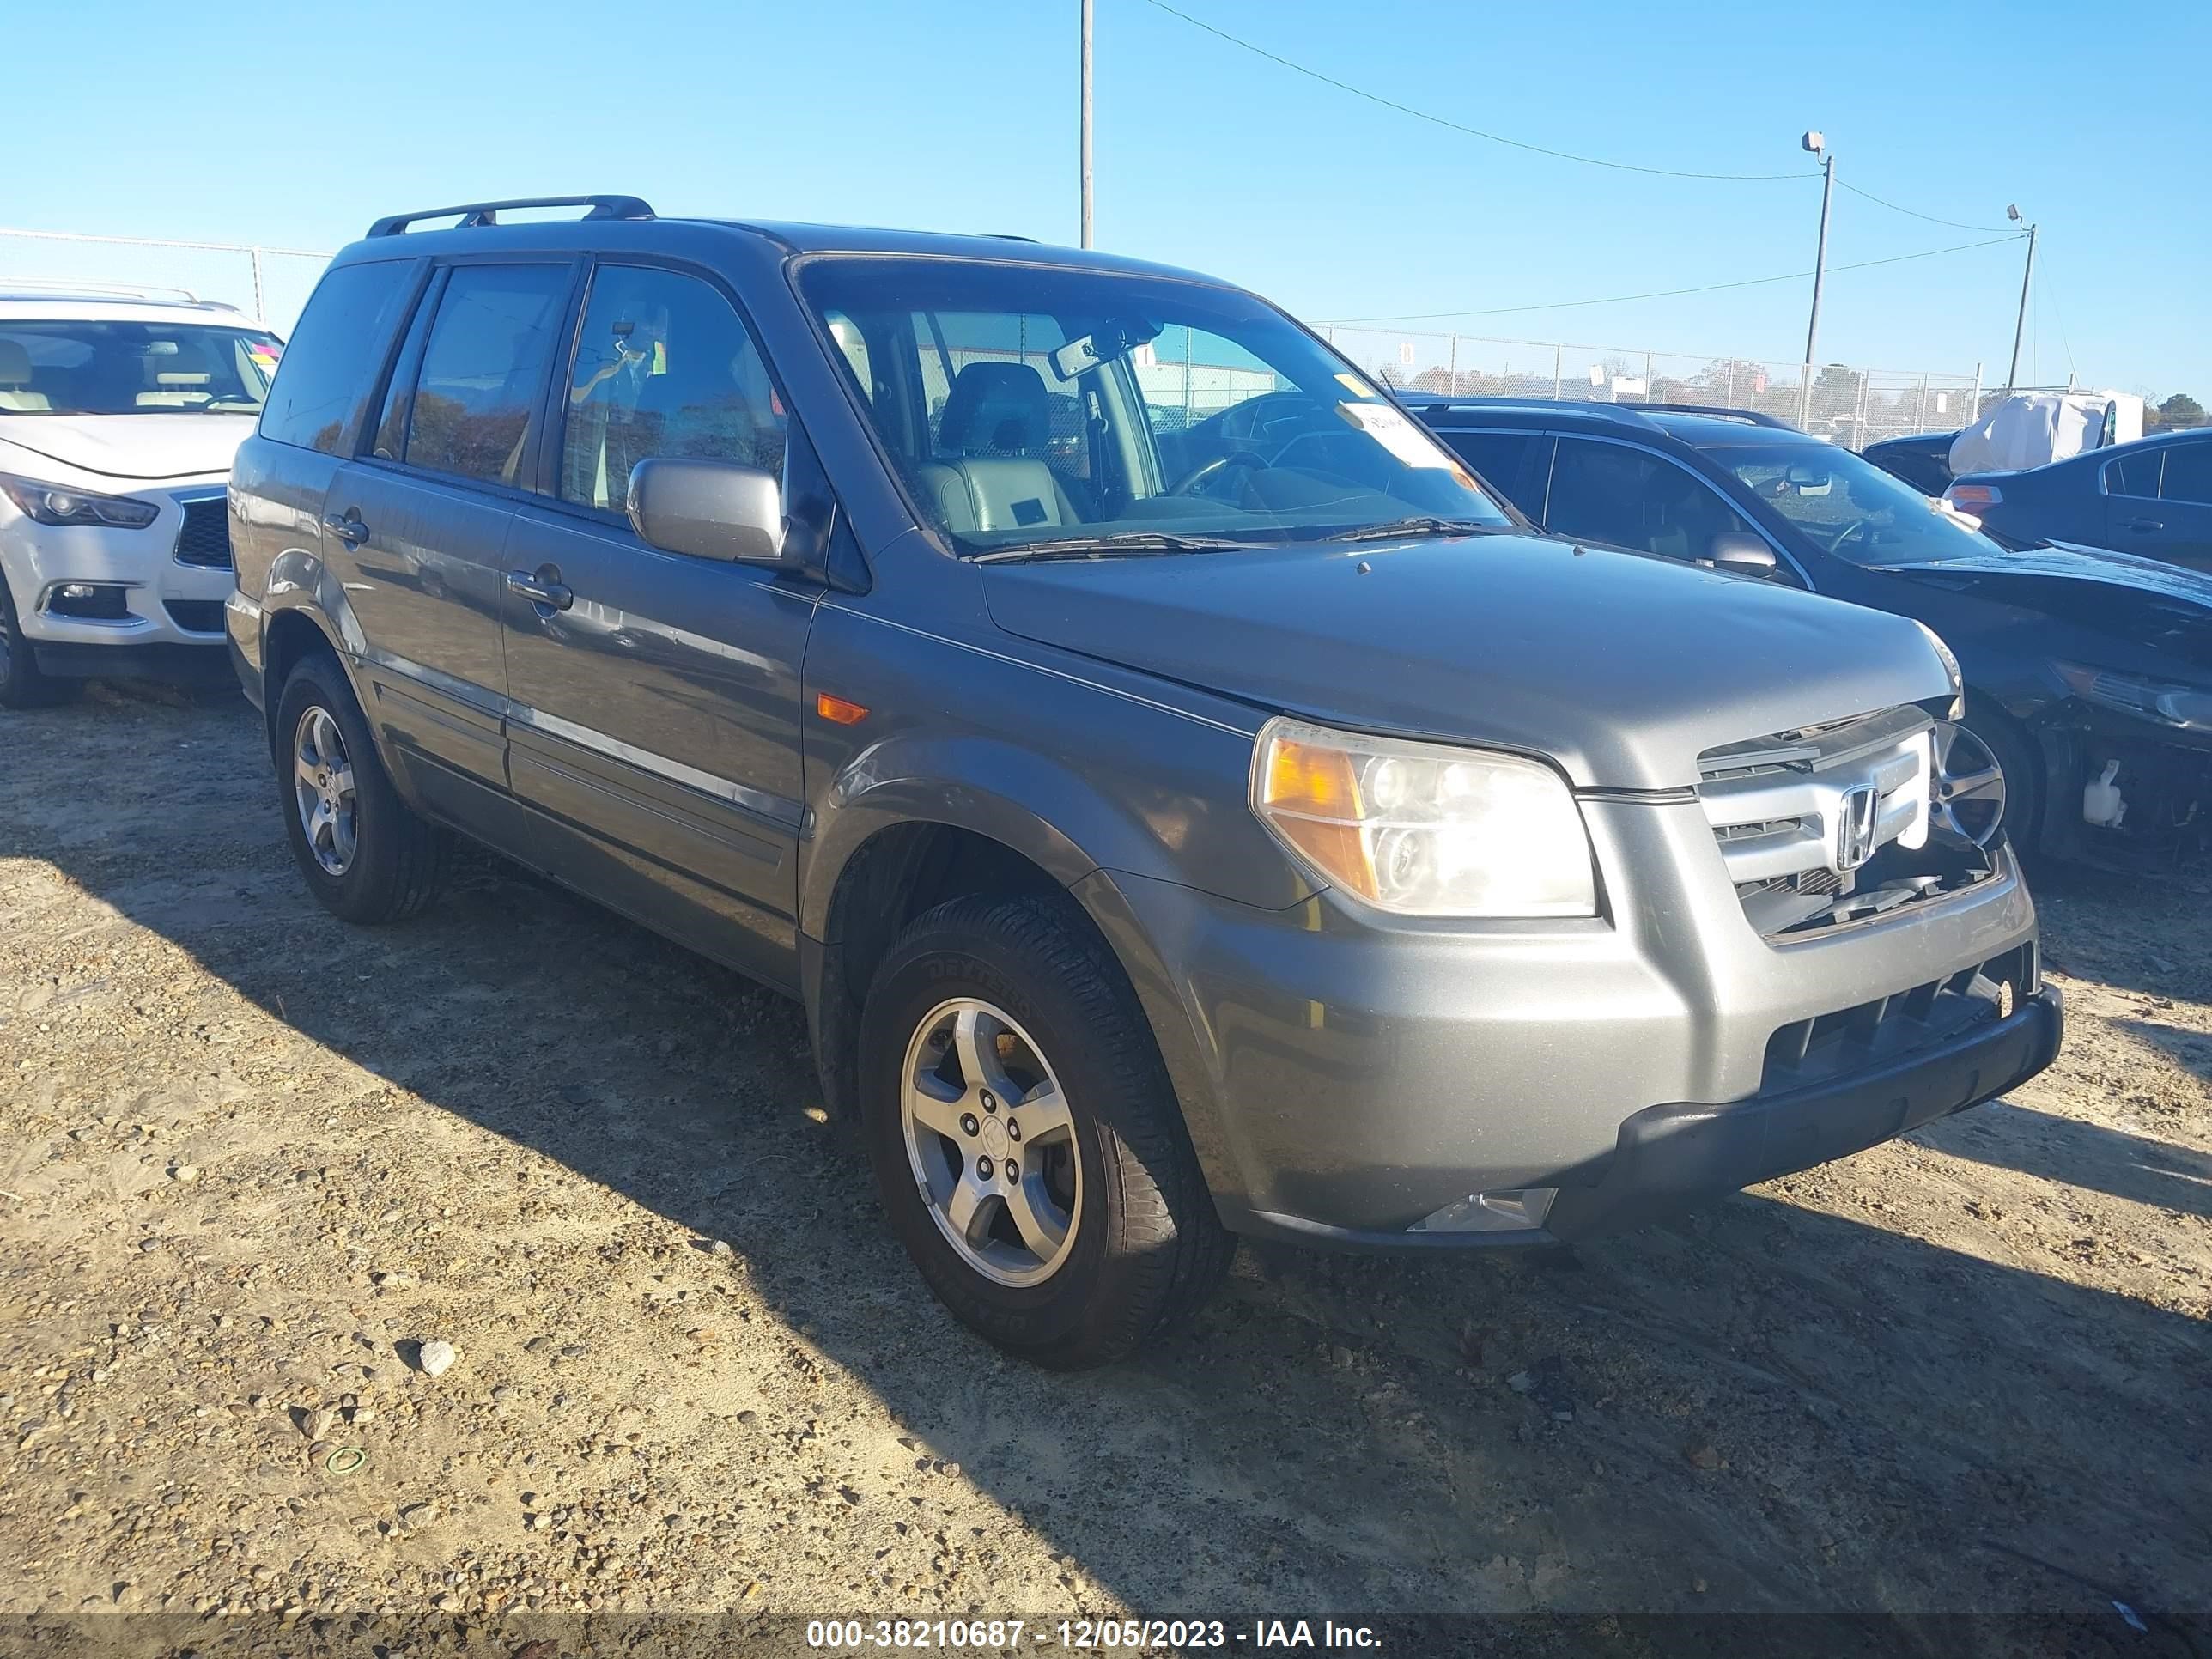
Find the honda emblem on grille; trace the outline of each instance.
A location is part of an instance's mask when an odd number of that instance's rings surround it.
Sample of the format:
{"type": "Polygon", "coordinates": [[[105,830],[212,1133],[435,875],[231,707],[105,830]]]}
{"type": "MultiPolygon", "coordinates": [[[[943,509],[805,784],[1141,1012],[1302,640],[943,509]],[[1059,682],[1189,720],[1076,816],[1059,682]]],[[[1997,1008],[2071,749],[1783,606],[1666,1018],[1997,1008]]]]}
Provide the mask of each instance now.
{"type": "Polygon", "coordinates": [[[1836,835],[1836,868],[1843,872],[1856,869],[1868,861],[1875,849],[1880,802],[1879,789],[1870,785],[1847,789],[1841,796],[1836,835]]]}

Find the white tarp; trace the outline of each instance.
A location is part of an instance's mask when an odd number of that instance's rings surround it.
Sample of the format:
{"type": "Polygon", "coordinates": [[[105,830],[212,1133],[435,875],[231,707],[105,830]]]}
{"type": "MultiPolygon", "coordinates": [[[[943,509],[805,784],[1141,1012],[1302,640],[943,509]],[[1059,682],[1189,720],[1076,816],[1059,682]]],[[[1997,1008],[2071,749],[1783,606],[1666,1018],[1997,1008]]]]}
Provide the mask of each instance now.
{"type": "Polygon", "coordinates": [[[2100,393],[2027,393],[2007,398],[1954,439],[1948,461],[1954,474],[2026,470],[2111,443],[2130,441],[2141,435],[2141,401],[2127,394],[2100,393]]]}

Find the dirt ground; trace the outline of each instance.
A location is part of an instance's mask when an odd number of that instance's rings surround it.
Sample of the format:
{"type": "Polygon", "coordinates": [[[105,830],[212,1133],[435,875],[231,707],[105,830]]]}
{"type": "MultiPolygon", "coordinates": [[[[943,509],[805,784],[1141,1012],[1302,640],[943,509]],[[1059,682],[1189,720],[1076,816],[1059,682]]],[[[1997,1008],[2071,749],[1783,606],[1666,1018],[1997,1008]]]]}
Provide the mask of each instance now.
{"type": "Polygon", "coordinates": [[[798,1008],[484,857],[425,921],[379,933],[349,930],[313,905],[288,859],[254,714],[240,702],[99,686],[75,705],[0,720],[0,1615],[164,1612],[184,1620],[433,1619],[465,1632],[522,1612],[958,1615],[1869,1611],[2075,1613],[2125,1652],[2169,1652],[2176,1620],[2212,1610],[2212,882],[2048,874],[2039,886],[2051,975],[2069,1000],[2070,1035],[2058,1066],[2011,1097],[1858,1157],[1571,1255],[1415,1262],[1251,1252],[1195,1329],[1135,1364],[1072,1378],[1006,1363],[942,1316],[884,1230],[864,1168],[822,1123],[798,1008]],[[435,1340],[458,1356],[433,1379],[416,1346],[435,1340]]]}

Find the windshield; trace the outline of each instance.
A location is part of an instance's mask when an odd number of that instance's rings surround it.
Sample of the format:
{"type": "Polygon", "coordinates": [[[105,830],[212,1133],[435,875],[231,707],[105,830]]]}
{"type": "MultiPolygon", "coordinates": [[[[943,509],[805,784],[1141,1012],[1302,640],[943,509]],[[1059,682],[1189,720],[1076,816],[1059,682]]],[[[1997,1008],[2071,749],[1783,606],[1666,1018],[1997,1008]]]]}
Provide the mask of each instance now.
{"type": "Polygon", "coordinates": [[[801,268],[800,288],[834,342],[874,427],[924,515],[963,553],[1001,556],[1152,550],[1329,538],[1403,524],[1407,534],[1510,526],[1511,520],[1455,459],[1341,359],[1254,295],[1195,283],[1012,264],[837,257],[812,259],[801,268]]]}
{"type": "Polygon", "coordinates": [[[1972,520],[1951,512],[1853,452],[1797,442],[1711,452],[1730,469],[1759,501],[1823,550],[1864,567],[1912,565],[1962,557],[2000,555],[2005,550],[1972,527],[1972,520]]]}
{"type": "Polygon", "coordinates": [[[283,347],[275,336],[263,331],[237,326],[133,321],[0,319],[0,414],[76,416],[207,412],[258,415],[283,347]]]}

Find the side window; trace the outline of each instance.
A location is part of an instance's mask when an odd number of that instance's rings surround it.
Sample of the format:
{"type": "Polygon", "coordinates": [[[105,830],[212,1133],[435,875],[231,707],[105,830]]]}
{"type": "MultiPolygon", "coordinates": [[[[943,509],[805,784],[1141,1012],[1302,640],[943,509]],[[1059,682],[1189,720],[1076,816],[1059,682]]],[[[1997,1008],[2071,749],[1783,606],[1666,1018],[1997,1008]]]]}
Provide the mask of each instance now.
{"type": "Polygon", "coordinates": [[[2170,446],[2166,450],[2160,494],[2162,499],[2185,503],[2212,506],[2212,442],[2191,442],[2170,446]]]}
{"type": "Polygon", "coordinates": [[[1449,447],[1496,491],[1504,492],[1525,514],[1540,522],[1546,479],[1540,475],[1530,477],[1532,459],[1540,444],[1549,444],[1550,439],[1533,432],[1450,430],[1440,433],[1449,447]]]}
{"type": "Polygon", "coordinates": [[[425,337],[440,299],[441,284],[434,281],[423,293],[392,369],[372,439],[371,453],[378,459],[398,463],[404,456],[408,424],[425,337]]]}
{"type": "Polygon", "coordinates": [[[347,421],[368,390],[406,294],[413,268],[410,261],[383,261],[342,266],[327,272],[313,294],[282,360],[260,422],[260,434],[274,441],[333,454],[342,453],[347,421]]]}
{"type": "Polygon", "coordinates": [[[1552,532],[1685,560],[1704,558],[1714,538],[1723,532],[1757,533],[1710,485],[1669,459],[1621,445],[1563,436],[1554,460],[1547,526],[1552,532]]]}
{"type": "Polygon", "coordinates": [[[517,485],[532,417],[542,396],[547,368],[552,358],[572,273],[567,265],[471,265],[453,266],[430,328],[414,392],[403,459],[411,467],[486,482],[517,485]]]}
{"type": "Polygon", "coordinates": [[[2107,464],[2104,472],[2104,484],[2106,494],[2154,500],[2160,494],[2160,472],[2166,451],[2154,447],[2118,458],[2107,464]]]}
{"type": "Polygon", "coordinates": [[[598,268],[586,307],[568,392],[560,475],[562,499],[619,512],[626,500],[630,471],[638,461],[654,457],[723,459],[759,467],[781,477],[787,449],[787,416],[757,343],[729,302],[711,285],[696,277],[659,269],[609,264],[598,268]]]}

